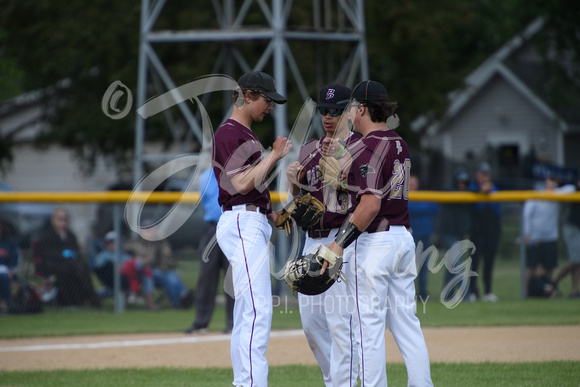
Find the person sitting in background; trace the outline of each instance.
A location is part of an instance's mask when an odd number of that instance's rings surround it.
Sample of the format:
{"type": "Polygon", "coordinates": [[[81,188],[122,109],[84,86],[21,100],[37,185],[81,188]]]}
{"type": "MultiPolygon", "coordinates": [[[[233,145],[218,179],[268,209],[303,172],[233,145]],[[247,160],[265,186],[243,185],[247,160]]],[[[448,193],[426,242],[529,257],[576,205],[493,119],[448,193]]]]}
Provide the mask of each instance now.
{"type": "MultiPolygon", "coordinates": [[[[170,244],[167,240],[156,240],[156,227],[142,228],[142,237],[136,237],[130,240],[125,244],[124,249],[133,256],[141,258],[145,262],[150,265],[153,275],[155,286],[161,287],[165,290],[171,301],[172,305],[176,308],[186,309],[191,307],[195,301],[193,292],[185,287],[180,277],[175,270],[177,266],[177,262],[174,257],[170,244]]],[[[144,221],[144,227],[151,226],[152,221],[144,221]]]]}
{"type": "MultiPolygon", "coordinates": [[[[109,231],[105,236],[103,242],[103,249],[94,257],[94,268],[93,270],[101,282],[106,287],[105,292],[100,296],[111,294],[111,292],[114,288],[114,274],[116,239],[116,231],[109,231]]],[[[119,262],[121,268],[126,261],[132,259],[129,255],[122,251],[119,262]]],[[[121,290],[128,290],[129,286],[126,276],[121,276],[121,290]]]]}
{"type": "Polygon", "coordinates": [[[144,302],[148,309],[153,310],[159,309],[154,300],[154,293],[155,289],[153,273],[150,266],[151,259],[140,257],[132,257],[125,261],[121,267],[121,275],[126,278],[131,292],[127,300],[128,304],[142,304],[143,302],[141,295],[142,292],[145,296],[144,302]]]}
{"type": "Polygon", "coordinates": [[[69,216],[65,209],[59,207],[54,210],[51,216],[50,225],[39,234],[38,238],[34,243],[33,254],[37,272],[56,277],[55,285],[57,290],[57,304],[68,306],[80,306],[87,302],[94,307],[101,307],[101,301],[94,289],[89,267],[82,258],[76,235],[68,227],[69,216]]]}
{"type": "MultiPolygon", "coordinates": [[[[410,200],[408,204],[408,208],[411,219],[411,226],[413,237],[417,247],[420,241],[422,245],[421,253],[431,246],[431,238],[434,228],[434,217],[438,210],[438,205],[433,202],[422,202],[410,200]]],[[[428,277],[428,262],[420,260],[421,255],[417,255],[418,275],[417,279],[418,285],[418,290],[417,294],[422,301],[426,301],[428,297],[427,287],[428,277]]],[[[411,175],[409,182],[409,187],[412,192],[420,189],[420,182],[417,176],[411,175]]]]}
{"type": "Polygon", "coordinates": [[[4,219],[0,219],[0,315],[7,314],[9,311],[9,306],[11,291],[11,283],[15,278],[17,274],[20,262],[20,252],[17,241],[14,235],[14,231],[9,223],[4,219]]]}

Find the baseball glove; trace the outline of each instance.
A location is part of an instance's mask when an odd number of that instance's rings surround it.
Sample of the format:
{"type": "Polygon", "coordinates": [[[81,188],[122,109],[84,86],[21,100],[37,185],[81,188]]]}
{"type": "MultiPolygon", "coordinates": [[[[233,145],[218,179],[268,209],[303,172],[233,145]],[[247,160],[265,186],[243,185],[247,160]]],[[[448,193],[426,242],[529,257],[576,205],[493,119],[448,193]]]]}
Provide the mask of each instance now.
{"type": "Polygon", "coordinates": [[[321,245],[314,252],[307,255],[296,258],[287,262],[284,271],[284,280],[293,290],[308,295],[315,295],[320,294],[328,289],[334,284],[338,277],[344,278],[341,271],[343,261],[342,257],[339,257],[325,245],[321,245]],[[322,276],[320,273],[324,261],[328,261],[328,266],[322,276]]]}
{"type": "Polygon", "coordinates": [[[325,205],[308,193],[288,203],[280,213],[275,223],[277,229],[285,229],[287,234],[291,228],[293,220],[299,227],[311,227],[317,224],[321,219],[325,212],[325,205]]]}
{"type": "Polygon", "coordinates": [[[330,186],[336,190],[346,190],[347,187],[346,176],[343,171],[342,167],[337,159],[333,157],[329,156],[322,156],[319,162],[319,169],[323,178],[323,186],[330,186]]]}

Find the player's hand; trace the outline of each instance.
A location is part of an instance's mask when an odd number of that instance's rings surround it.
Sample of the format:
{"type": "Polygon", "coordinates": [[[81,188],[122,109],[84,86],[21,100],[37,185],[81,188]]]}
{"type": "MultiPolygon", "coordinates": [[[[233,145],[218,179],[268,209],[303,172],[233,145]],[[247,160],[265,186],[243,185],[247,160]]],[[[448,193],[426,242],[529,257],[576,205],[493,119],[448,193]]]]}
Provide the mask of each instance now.
{"type": "Polygon", "coordinates": [[[303,170],[303,166],[297,161],[288,166],[286,173],[287,179],[290,184],[298,185],[301,176],[300,175],[303,170]]]}
{"type": "Polygon", "coordinates": [[[290,140],[283,136],[278,136],[274,143],[272,147],[273,151],[273,152],[277,157],[279,159],[283,158],[290,150],[292,146],[292,144],[290,140]]]}
{"type": "MultiPolygon", "coordinates": [[[[334,241],[330,244],[326,246],[338,256],[341,257],[343,256],[344,249],[339,246],[334,241]]],[[[328,262],[326,261],[325,261],[320,272],[321,276],[323,274],[328,266],[328,262]]]]}
{"type": "Polygon", "coordinates": [[[485,182],[483,182],[480,186],[480,191],[484,193],[489,193],[491,192],[493,188],[493,184],[491,182],[487,181],[485,182]]]}
{"type": "Polygon", "coordinates": [[[276,223],[276,221],[280,213],[280,211],[274,211],[276,212],[271,212],[268,216],[269,219],[274,223],[276,223]]]}
{"type": "Polygon", "coordinates": [[[338,154],[341,148],[341,145],[337,140],[327,137],[322,141],[322,154],[325,156],[331,156],[333,157],[338,154]]]}

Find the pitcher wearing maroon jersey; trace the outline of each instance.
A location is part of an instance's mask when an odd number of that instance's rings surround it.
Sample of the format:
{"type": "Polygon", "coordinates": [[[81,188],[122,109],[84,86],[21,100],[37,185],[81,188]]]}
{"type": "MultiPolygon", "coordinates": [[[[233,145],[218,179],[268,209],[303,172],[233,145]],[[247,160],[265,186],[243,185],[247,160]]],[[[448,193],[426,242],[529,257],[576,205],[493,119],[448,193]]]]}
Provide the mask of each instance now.
{"type": "Polygon", "coordinates": [[[276,91],[274,79],[269,75],[262,72],[249,72],[238,79],[238,87],[233,91],[234,105],[232,114],[217,131],[213,139],[212,163],[219,187],[218,201],[223,212],[217,225],[216,234],[217,242],[231,264],[234,293],[234,323],[231,339],[231,356],[235,386],[267,386],[268,364],[265,356],[271,328],[272,304],[269,258],[269,244],[272,231],[268,219],[275,221],[266,179],[276,163],[286,155],[291,147],[290,141],[281,135],[276,139],[269,154],[264,156],[260,141],[251,129],[253,121],[261,122],[273,109],[275,103],[282,104],[288,100],[276,91]]]}

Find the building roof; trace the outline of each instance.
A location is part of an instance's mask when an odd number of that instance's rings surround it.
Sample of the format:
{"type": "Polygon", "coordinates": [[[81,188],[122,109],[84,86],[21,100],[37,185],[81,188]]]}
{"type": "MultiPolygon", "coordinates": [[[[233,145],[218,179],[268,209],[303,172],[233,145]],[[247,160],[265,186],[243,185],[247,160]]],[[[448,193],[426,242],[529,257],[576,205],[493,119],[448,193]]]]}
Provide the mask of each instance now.
{"type": "Polygon", "coordinates": [[[431,118],[432,114],[422,115],[413,120],[410,126],[414,132],[425,132],[430,135],[436,134],[470,102],[488,83],[495,76],[499,76],[548,119],[557,122],[560,129],[565,131],[569,129],[570,120],[580,123],[580,116],[575,109],[566,106],[552,107],[542,96],[542,71],[540,61],[519,61],[511,60],[515,52],[524,47],[537,33],[543,29],[545,22],[542,17],[538,17],[521,33],[513,37],[494,53],[464,79],[465,87],[450,93],[449,98],[450,103],[447,110],[439,121],[431,118]]]}

